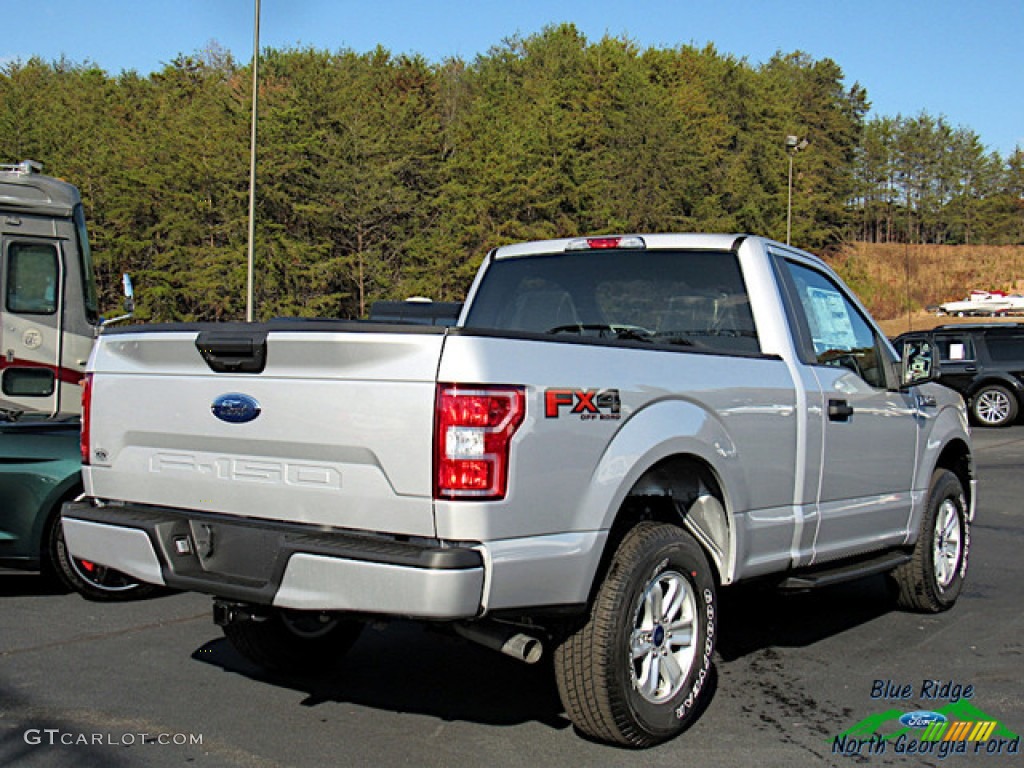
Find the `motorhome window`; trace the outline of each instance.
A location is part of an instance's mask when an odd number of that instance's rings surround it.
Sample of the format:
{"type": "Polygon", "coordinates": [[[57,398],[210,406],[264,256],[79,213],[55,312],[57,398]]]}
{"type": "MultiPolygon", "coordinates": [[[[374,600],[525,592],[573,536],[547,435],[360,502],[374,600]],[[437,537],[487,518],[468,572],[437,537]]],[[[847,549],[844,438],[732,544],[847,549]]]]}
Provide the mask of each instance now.
{"type": "Polygon", "coordinates": [[[48,243],[34,243],[16,242],[10,244],[8,250],[8,265],[6,285],[6,307],[9,312],[24,314],[55,314],[58,308],[59,261],[56,247],[48,243]]]}
{"type": "Polygon", "coordinates": [[[91,324],[99,323],[99,309],[92,254],[82,206],[78,204],[74,210],[74,220],[81,259],[81,275],[85,313],[87,321],[91,324]]]}
{"type": "Polygon", "coordinates": [[[12,368],[4,370],[0,390],[5,395],[15,397],[49,397],[53,395],[55,390],[55,375],[52,370],[41,368],[12,368]]]}

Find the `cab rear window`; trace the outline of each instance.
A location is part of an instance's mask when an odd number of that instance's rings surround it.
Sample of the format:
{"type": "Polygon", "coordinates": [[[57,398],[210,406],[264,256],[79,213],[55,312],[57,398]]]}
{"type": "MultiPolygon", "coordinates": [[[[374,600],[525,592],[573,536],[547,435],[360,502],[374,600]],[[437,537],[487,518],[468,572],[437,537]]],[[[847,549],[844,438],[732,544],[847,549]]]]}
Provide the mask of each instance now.
{"type": "Polygon", "coordinates": [[[465,323],[470,327],[540,334],[565,338],[581,337],[737,353],[758,353],[760,349],[749,301],[736,255],[730,252],[682,251],[627,251],[607,250],[502,259],[490,264],[465,323]]]}

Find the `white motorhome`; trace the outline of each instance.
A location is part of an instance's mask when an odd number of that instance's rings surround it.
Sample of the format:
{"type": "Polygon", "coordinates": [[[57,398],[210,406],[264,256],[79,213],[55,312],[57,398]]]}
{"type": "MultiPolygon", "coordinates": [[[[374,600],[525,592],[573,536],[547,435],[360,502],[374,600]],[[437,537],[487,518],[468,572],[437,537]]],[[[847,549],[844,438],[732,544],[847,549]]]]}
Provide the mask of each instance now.
{"type": "Polygon", "coordinates": [[[41,164],[27,160],[14,165],[0,165],[0,357],[0,418],[16,418],[29,413],[57,418],[79,414],[81,397],[80,381],[100,322],[91,255],[79,190],[71,184],[42,174],[41,164]]]}

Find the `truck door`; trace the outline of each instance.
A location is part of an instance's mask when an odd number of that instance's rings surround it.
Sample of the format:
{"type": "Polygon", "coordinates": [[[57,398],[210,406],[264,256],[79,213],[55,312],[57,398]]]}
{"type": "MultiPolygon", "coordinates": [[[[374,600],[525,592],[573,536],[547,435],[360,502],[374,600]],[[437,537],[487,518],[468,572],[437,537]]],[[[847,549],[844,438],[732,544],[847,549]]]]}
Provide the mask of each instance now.
{"type": "Polygon", "coordinates": [[[42,238],[6,237],[0,243],[0,291],[2,295],[0,312],[0,409],[18,412],[31,412],[56,415],[60,407],[60,378],[62,350],[64,271],[61,242],[42,238]]]}
{"type": "Polygon", "coordinates": [[[892,350],[839,283],[810,265],[785,258],[782,269],[802,361],[810,366],[819,390],[808,394],[810,424],[819,423],[823,437],[813,562],[821,562],[904,542],[912,504],[912,489],[918,452],[919,432],[915,399],[908,393],[895,390],[892,350]]]}

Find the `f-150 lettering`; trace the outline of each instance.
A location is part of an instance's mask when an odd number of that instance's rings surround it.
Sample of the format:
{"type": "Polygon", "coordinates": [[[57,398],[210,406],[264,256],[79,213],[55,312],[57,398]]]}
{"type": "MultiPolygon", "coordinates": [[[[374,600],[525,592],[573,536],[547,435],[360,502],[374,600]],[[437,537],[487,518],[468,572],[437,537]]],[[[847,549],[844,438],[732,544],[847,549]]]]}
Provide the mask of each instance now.
{"type": "Polygon", "coordinates": [[[337,489],[341,488],[341,476],[339,470],[326,466],[259,460],[248,460],[225,457],[211,457],[185,453],[156,453],[150,460],[150,471],[156,473],[164,472],[193,473],[230,481],[293,485],[337,489]]]}

